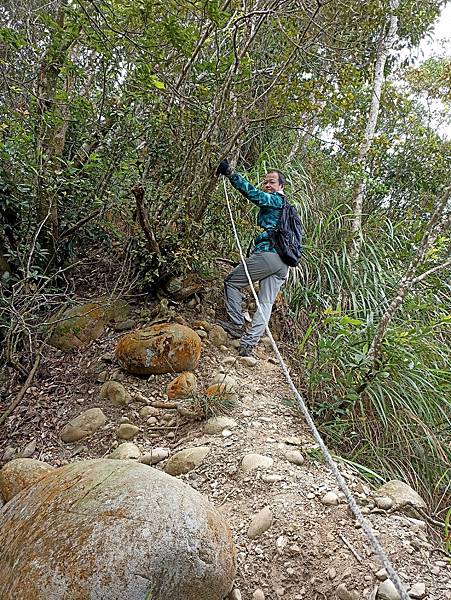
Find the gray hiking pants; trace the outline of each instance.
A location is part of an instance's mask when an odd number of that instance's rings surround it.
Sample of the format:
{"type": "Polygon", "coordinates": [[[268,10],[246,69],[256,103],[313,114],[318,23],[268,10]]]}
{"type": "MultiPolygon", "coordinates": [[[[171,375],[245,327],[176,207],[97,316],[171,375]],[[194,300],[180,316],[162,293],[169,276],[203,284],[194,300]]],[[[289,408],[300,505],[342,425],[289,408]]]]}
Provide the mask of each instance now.
{"type": "MultiPolygon", "coordinates": [[[[258,308],[254,316],[250,329],[241,339],[241,343],[251,346],[255,346],[264,332],[269,321],[276,296],[287,277],[288,267],[281,259],[277,253],[269,252],[261,252],[253,254],[245,260],[252,282],[259,281],[260,285],[258,297],[261,308],[261,312],[258,308]]],[[[224,285],[225,306],[229,317],[233,322],[240,326],[244,325],[244,317],[242,311],[242,296],[241,289],[249,285],[249,284],[242,262],[225,278],[224,285]]]]}

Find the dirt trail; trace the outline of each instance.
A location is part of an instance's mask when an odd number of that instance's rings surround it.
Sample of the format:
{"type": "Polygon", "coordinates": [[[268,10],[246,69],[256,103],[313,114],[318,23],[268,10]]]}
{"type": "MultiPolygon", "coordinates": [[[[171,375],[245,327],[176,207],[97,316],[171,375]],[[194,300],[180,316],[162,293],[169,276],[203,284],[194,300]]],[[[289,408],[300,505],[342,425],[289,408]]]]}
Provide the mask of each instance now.
{"type": "MultiPolygon", "coordinates": [[[[190,421],[170,411],[161,411],[156,423],[149,425],[139,417],[140,399],[164,400],[166,386],[173,376],[168,375],[139,378],[122,373],[114,361],[114,349],[120,334],[111,331],[85,349],[69,354],[53,351],[45,361],[42,373],[4,428],[0,446],[0,458],[7,448],[23,449],[29,442],[37,441],[33,456],[57,466],[76,460],[105,456],[117,445],[115,430],[121,421],[127,420],[140,426],[140,434],[133,440],[144,453],[156,447],[170,447],[172,453],[191,446],[210,446],[210,452],[201,465],[181,478],[208,497],[230,521],[238,551],[238,572],[236,586],[244,600],[251,600],[256,590],[264,591],[256,598],[296,600],[373,599],[380,581],[376,574],[381,568],[342,498],[334,479],[322,461],[318,450],[294,404],[291,392],[267,345],[259,344],[255,366],[241,363],[233,347],[216,348],[206,338],[197,377],[204,388],[219,369],[237,380],[238,401],[229,415],[237,425],[215,435],[204,435],[202,421],[190,421]],[[92,406],[100,406],[107,416],[107,424],[86,440],[75,444],[62,444],[57,432],[69,418],[92,406]],[[120,380],[134,398],[131,404],[123,408],[113,407],[98,395],[104,379],[120,380]],[[254,539],[248,537],[248,528],[254,516],[266,506],[271,510],[273,521],[269,529],[254,539]],[[242,458],[252,452],[272,458],[272,466],[244,472],[242,458]],[[331,490],[339,496],[339,505],[325,506],[321,499],[331,490]],[[287,461],[287,452],[298,450],[306,460],[301,465],[287,461]]],[[[350,467],[341,465],[340,469],[361,505],[365,507],[372,527],[406,585],[425,584],[427,600],[451,600],[451,569],[437,542],[431,538],[425,522],[372,508],[369,488],[350,467]]]]}

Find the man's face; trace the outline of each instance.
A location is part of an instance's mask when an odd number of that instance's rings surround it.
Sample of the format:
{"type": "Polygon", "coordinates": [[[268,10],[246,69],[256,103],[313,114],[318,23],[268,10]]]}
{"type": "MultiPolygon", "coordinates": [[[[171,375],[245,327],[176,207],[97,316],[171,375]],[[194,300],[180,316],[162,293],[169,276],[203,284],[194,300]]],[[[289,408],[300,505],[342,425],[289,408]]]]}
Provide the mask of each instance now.
{"type": "Polygon", "coordinates": [[[270,193],[279,192],[283,190],[283,185],[280,184],[279,179],[278,173],[274,172],[270,172],[265,175],[262,185],[264,191],[270,193]]]}

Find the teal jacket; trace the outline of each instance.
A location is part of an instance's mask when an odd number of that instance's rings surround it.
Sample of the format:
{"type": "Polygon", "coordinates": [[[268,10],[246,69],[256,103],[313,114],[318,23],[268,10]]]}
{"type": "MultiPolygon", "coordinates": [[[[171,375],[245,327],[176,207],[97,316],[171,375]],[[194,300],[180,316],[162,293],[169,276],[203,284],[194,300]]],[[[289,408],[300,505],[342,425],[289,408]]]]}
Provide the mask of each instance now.
{"type": "Polygon", "coordinates": [[[236,189],[246,198],[259,207],[257,219],[257,224],[264,229],[255,239],[253,253],[260,252],[276,252],[269,238],[269,232],[276,227],[280,218],[284,196],[281,192],[269,193],[265,192],[255,187],[238,173],[235,172],[230,175],[229,179],[232,186],[236,189]]]}

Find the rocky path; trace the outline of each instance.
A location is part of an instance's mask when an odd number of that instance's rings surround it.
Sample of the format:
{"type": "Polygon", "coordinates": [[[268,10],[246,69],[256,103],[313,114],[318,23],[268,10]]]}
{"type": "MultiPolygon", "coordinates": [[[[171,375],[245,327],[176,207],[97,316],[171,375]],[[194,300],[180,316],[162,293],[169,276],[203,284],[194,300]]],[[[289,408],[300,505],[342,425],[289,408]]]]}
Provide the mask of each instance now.
{"type": "MultiPolygon", "coordinates": [[[[202,389],[214,382],[226,383],[234,400],[234,407],[223,415],[205,422],[189,420],[176,413],[155,407],[167,401],[166,386],[174,376],[164,375],[141,378],[125,374],[114,361],[114,349],[121,334],[112,331],[79,353],[67,354],[55,352],[42,377],[27,394],[25,401],[6,425],[0,453],[4,461],[26,454],[58,466],[82,459],[107,456],[121,445],[119,431],[128,429],[134,445],[130,457],[155,462],[155,466],[177,476],[210,499],[230,522],[238,552],[238,575],[230,599],[343,600],[375,599],[396,600],[397,596],[358,527],[295,406],[288,386],[265,341],[259,345],[256,358],[239,359],[233,345],[217,330],[214,335],[198,329],[203,341],[203,352],[196,374],[202,389]],[[63,443],[61,437],[64,424],[79,413],[93,408],[103,411],[95,432],[84,440],[63,443]],[[103,382],[120,381],[128,398],[123,402],[101,392],[103,382]],[[196,467],[183,474],[184,449],[201,448],[196,467]]],[[[430,534],[426,521],[393,509],[393,503],[387,498],[374,500],[370,489],[349,466],[341,465],[341,470],[373,528],[413,598],[451,600],[450,561],[430,534]]]]}
{"type": "MultiPolygon", "coordinates": [[[[260,351],[257,363],[251,366],[227,355],[215,360],[219,370],[239,381],[241,399],[231,415],[236,424],[212,435],[191,435],[185,446],[209,446],[210,452],[199,467],[182,477],[191,485],[209,497],[230,520],[238,549],[239,571],[232,599],[328,599],[354,600],[379,597],[390,600],[398,597],[388,583],[380,585],[386,576],[347,507],[333,477],[319,458],[319,452],[301,418],[290,405],[290,393],[280,369],[264,351],[260,351]]],[[[340,468],[367,516],[375,532],[414,598],[451,599],[451,572],[448,561],[429,541],[425,522],[375,507],[370,490],[348,467],[340,468]]]]}

